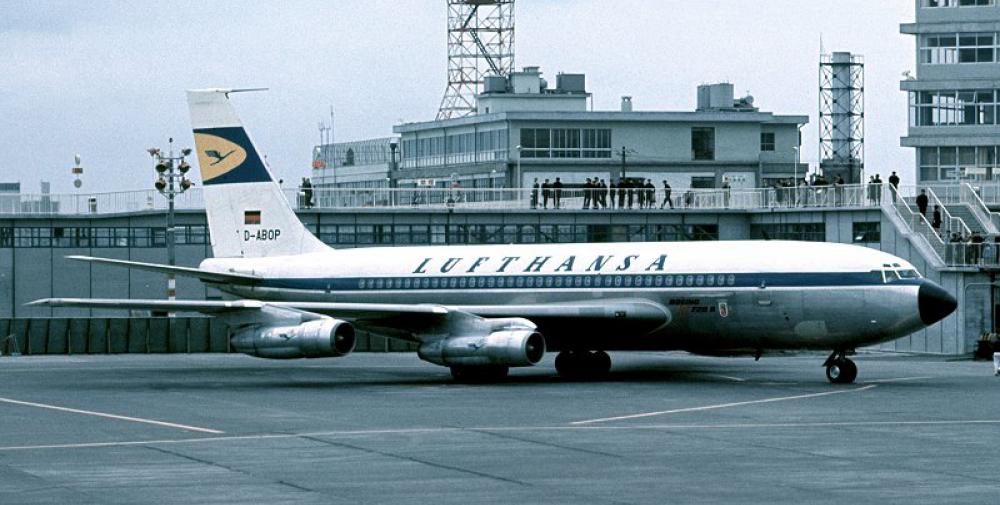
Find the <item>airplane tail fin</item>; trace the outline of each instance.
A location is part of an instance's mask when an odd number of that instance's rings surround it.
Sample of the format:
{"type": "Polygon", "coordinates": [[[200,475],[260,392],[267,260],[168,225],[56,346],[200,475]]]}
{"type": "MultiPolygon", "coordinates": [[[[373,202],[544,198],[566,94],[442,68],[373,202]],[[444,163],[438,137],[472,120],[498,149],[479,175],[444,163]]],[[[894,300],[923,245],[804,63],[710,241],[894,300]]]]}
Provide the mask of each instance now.
{"type": "Polygon", "coordinates": [[[295,214],[240,121],[229,99],[230,90],[211,89],[207,90],[191,90],[187,92],[198,162],[202,179],[206,211],[214,257],[263,257],[292,255],[323,251],[329,248],[308,231],[295,214]]]}

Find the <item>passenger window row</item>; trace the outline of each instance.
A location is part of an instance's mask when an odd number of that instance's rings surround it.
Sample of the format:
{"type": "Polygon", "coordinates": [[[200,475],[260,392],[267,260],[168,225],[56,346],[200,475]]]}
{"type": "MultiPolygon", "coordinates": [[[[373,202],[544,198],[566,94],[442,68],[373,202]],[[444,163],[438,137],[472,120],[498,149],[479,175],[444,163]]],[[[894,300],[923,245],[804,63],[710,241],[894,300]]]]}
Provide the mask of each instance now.
{"type": "Polygon", "coordinates": [[[735,274],[691,274],[687,275],[651,275],[529,276],[489,276],[376,278],[359,279],[358,289],[389,289],[393,290],[406,289],[525,288],[592,288],[603,287],[607,288],[676,287],[714,287],[735,286],[735,274]]]}

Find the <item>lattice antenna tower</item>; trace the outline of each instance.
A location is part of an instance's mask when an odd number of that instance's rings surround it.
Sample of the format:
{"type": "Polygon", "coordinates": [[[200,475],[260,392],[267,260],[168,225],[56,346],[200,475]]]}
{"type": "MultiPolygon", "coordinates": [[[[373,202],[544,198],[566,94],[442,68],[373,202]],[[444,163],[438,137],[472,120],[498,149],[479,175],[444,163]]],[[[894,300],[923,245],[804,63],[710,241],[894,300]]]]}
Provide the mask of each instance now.
{"type": "Polygon", "coordinates": [[[864,65],[862,56],[844,52],[821,55],[819,69],[819,155],[821,172],[832,182],[838,175],[843,177],[846,183],[863,183],[864,157],[864,65]]]}
{"type": "Polygon", "coordinates": [[[475,95],[481,92],[485,75],[507,76],[514,69],[514,0],[446,0],[448,8],[448,84],[437,115],[438,120],[470,115],[476,111],[475,95]]]}

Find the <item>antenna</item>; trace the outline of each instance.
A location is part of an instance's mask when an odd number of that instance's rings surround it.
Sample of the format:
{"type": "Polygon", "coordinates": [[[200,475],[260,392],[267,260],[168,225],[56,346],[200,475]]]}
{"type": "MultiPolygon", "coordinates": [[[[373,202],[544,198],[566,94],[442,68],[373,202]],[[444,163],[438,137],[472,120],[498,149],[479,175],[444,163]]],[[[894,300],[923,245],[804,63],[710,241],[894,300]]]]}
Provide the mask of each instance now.
{"type": "Polygon", "coordinates": [[[237,88],[233,89],[227,90],[227,94],[232,93],[253,92],[264,91],[268,91],[270,88],[237,88]]]}

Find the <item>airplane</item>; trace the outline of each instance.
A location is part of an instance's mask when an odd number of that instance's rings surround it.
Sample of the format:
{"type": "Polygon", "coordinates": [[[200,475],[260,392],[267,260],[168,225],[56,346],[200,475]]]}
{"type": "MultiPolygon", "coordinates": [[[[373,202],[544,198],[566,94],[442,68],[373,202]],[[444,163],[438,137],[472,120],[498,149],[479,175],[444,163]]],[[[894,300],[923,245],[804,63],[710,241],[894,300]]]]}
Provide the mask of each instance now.
{"type": "Polygon", "coordinates": [[[52,298],[33,301],[31,305],[205,313],[221,319],[231,328],[231,348],[250,355],[272,359],[338,357],[351,353],[359,330],[416,343],[420,359],[449,368],[455,380],[473,382],[502,381],[513,367],[536,366],[547,352],[558,352],[554,364],[559,375],[574,378],[600,378],[613,366],[607,351],[683,351],[703,355],[753,355],[786,350],[831,350],[823,365],[830,383],[854,383],[858,367],[847,356],[858,348],[896,339],[941,321],[956,309],[956,299],[901,258],[865,247],[842,244],[772,240],[754,241],[670,242],[381,247],[335,250],[317,239],[298,218],[266,166],[230,102],[230,89],[207,89],[187,93],[204,194],[213,257],[189,267],[70,255],[69,259],[192,277],[235,297],[229,301],[52,298]]]}

